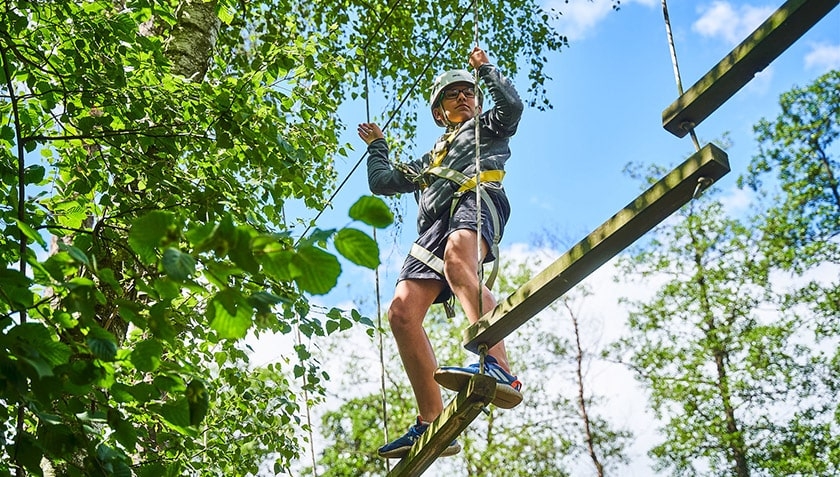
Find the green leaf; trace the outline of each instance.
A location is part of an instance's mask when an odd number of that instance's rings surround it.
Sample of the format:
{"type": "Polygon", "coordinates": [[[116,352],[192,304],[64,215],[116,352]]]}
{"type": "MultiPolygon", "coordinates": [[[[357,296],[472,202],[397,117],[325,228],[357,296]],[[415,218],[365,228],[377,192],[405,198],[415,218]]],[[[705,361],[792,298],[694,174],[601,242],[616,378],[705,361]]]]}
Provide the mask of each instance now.
{"type": "Polygon", "coordinates": [[[108,409],[107,416],[108,425],[114,430],[114,434],[118,442],[123,446],[130,451],[135,449],[137,441],[137,433],[132,423],[124,418],[121,412],[115,409],[108,409]]]}
{"type": "Polygon", "coordinates": [[[38,184],[42,182],[46,174],[46,170],[43,166],[39,165],[30,165],[25,168],[24,175],[24,180],[26,184],[38,184]]]}
{"type": "Polygon", "coordinates": [[[0,284],[3,284],[0,288],[0,300],[4,301],[10,305],[13,309],[27,308],[34,303],[33,293],[29,289],[32,283],[30,279],[20,272],[15,269],[0,269],[0,284]]]}
{"type": "Polygon", "coordinates": [[[153,281],[154,290],[157,291],[161,300],[171,300],[181,296],[181,284],[183,283],[167,276],[165,276],[153,281]]]}
{"type": "Polygon", "coordinates": [[[312,294],[326,294],[335,287],[342,268],[337,258],[331,254],[318,248],[310,246],[305,246],[298,249],[292,260],[292,265],[297,271],[295,281],[301,289],[312,294]]]}
{"type": "Polygon", "coordinates": [[[256,292],[247,299],[248,303],[260,313],[270,313],[273,306],[284,302],[284,300],[276,295],[266,292],[256,292]]]}
{"type": "Polygon", "coordinates": [[[218,16],[220,21],[226,25],[230,25],[236,17],[235,12],[231,6],[227,4],[221,4],[218,10],[218,16]]]}
{"type": "Polygon", "coordinates": [[[90,262],[86,254],[80,249],[74,246],[66,244],[60,241],[59,240],[58,245],[59,250],[67,252],[76,262],[81,263],[86,265],[90,265],[90,262]]]}
{"type": "Polygon", "coordinates": [[[219,333],[219,337],[227,339],[239,339],[244,338],[248,330],[252,324],[252,309],[248,302],[244,299],[239,291],[232,289],[227,289],[217,294],[211,301],[208,308],[208,316],[211,328],[219,333]]]}
{"type": "Polygon", "coordinates": [[[144,382],[140,382],[128,388],[128,392],[141,404],[146,403],[150,401],[157,396],[159,397],[160,393],[155,386],[150,383],[144,382]]]}
{"type": "Polygon", "coordinates": [[[282,281],[291,281],[293,278],[289,267],[293,256],[293,252],[285,249],[279,244],[273,244],[271,245],[266,245],[258,256],[258,258],[262,266],[264,273],[277,280],[282,281]]]}
{"type": "Polygon", "coordinates": [[[254,274],[259,273],[259,265],[255,259],[251,246],[252,239],[252,235],[250,230],[244,227],[238,227],[234,233],[235,241],[229,252],[230,259],[244,270],[254,274]]]}
{"type": "Polygon", "coordinates": [[[163,374],[161,375],[157,375],[153,380],[153,384],[158,390],[169,393],[180,393],[186,391],[186,385],[179,375],[169,375],[163,374]]]}
{"type": "Polygon", "coordinates": [[[168,402],[162,405],[160,412],[160,415],[168,422],[177,426],[184,427],[189,426],[189,406],[187,401],[184,397],[173,402],[168,402]]]}
{"type": "Polygon", "coordinates": [[[122,403],[128,403],[133,402],[137,400],[132,391],[132,388],[124,384],[120,383],[115,383],[110,389],[111,397],[116,401],[122,403]]]}
{"type": "Polygon", "coordinates": [[[187,388],[186,395],[189,405],[190,425],[197,426],[202,422],[209,408],[209,396],[205,384],[200,380],[194,379],[189,384],[187,388]]]}
{"type": "Polygon", "coordinates": [[[159,340],[154,339],[150,339],[137,344],[132,351],[130,357],[131,362],[138,371],[145,372],[155,371],[161,365],[161,357],[163,352],[163,348],[159,340]]]}
{"type": "Polygon", "coordinates": [[[346,258],[355,264],[369,268],[374,269],[380,265],[378,246],[374,240],[362,231],[351,228],[345,228],[340,230],[335,237],[335,245],[337,250],[346,258]]]}
{"type": "Polygon", "coordinates": [[[115,275],[112,269],[108,268],[98,269],[97,275],[102,283],[107,284],[114,290],[119,292],[123,290],[115,275]]]}
{"type": "Polygon", "coordinates": [[[184,281],[195,273],[195,260],[191,255],[184,253],[177,249],[171,247],[164,250],[163,261],[164,270],[168,276],[177,281],[184,281]]]}
{"type": "MultiPolygon", "coordinates": [[[[15,130],[11,127],[7,125],[2,125],[0,128],[0,138],[10,143],[15,140],[15,130]]],[[[3,81],[5,82],[5,78],[3,81]]]]}
{"type": "Polygon", "coordinates": [[[174,229],[175,219],[173,214],[162,211],[153,211],[140,217],[133,222],[129,232],[128,243],[131,248],[138,254],[143,262],[147,264],[155,263],[156,255],[156,251],[163,239],[174,229]]]}
{"type": "Polygon", "coordinates": [[[18,359],[22,362],[27,363],[37,374],[39,378],[43,378],[55,375],[53,372],[53,367],[45,360],[38,356],[19,356],[18,359]]]}
{"type": "Polygon", "coordinates": [[[20,221],[19,219],[15,219],[18,229],[28,238],[32,241],[37,243],[45,249],[49,248],[44,238],[34,229],[30,226],[24,222],[20,221]]]}
{"type": "Polygon", "coordinates": [[[104,361],[113,361],[116,355],[117,350],[116,339],[110,332],[98,326],[92,326],[88,332],[86,342],[92,353],[98,358],[104,361]]]}
{"type": "Polygon", "coordinates": [[[152,306],[149,311],[148,327],[156,337],[160,338],[166,341],[172,341],[175,337],[175,331],[168,317],[171,312],[169,308],[170,304],[167,302],[159,302],[152,306]]]}
{"type": "Polygon", "coordinates": [[[136,472],[139,477],[157,477],[166,476],[166,467],[162,464],[154,462],[150,463],[147,462],[142,464],[136,468],[136,472]]]}
{"type": "Polygon", "coordinates": [[[381,198],[373,196],[362,196],[353,204],[349,210],[349,216],[355,220],[359,220],[366,224],[370,225],[377,228],[385,228],[392,224],[394,220],[393,214],[387,205],[381,198]]]}
{"type": "Polygon", "coordinates": [[[48,424],[39,426],[38,431],[39,441],[50,454],[56,456],[61,457],[70,456],[79,444],[72,430],[67,425],[52,425],[48,424]]]}
{"type": "Polygon", "coordinates": [[[38,352],[47,362],[54,366],[67,363],[72,353],[72,351],[70,347],[64,343],[57,341],[51,341],[40,343],[38,346],[38,352]]]}
{"type": "Polygon", "coordinates": [[[35,437],[28,433],[25,433],[17,437],[17,443],[14,450],[17,457],[18,462],[35,475],[41,475],[42,471],[40,465],[42,457],[42,451],[38,441],[35,437]]]}

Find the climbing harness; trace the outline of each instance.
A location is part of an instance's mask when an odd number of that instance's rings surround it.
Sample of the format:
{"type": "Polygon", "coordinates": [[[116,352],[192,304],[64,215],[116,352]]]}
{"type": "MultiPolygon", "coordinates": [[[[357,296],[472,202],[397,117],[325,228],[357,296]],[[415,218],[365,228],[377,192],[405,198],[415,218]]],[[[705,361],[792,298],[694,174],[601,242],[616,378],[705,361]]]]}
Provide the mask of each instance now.
{"type": "MultiPolygon", "coordinates": [[[[494,232],[490,246],[494,259],[492,263],[492,270],[485,282],[486,287],[491,288],[498,273],[499,244],[501,237],[501,223],[498,211],[487,190],[488,188],[499,187],[505,174],[504,170],[489,170],[481,171],[477,166],[476,170],[480,172],[471,177],[442,163],[451,143],[462,130],[464,125],[447,133],[436,144],[431,153],[432,158],[428,167],[418,178],[422,189],[429,185],[429,176],[447,180],[455,183],[458,187],[454,193],[449,212],[451,218],[461,197],[469,191],[475,191],[477,195],[476,204],[479,254],[477,258],[480,273],[482,269],[480,252],[481,236],[482,203],[487,207],[493,226],[494,232]]],[[[430,251],[415,242],[408,253],[442,275],[444,262],[430,251]]]]}

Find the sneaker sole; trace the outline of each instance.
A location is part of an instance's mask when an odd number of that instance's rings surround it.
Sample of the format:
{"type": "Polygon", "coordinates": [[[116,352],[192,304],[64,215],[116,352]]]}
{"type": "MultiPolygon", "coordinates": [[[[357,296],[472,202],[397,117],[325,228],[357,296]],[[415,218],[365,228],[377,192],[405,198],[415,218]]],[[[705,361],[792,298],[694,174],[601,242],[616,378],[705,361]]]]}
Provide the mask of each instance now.
{"type": "MultiPolygon", "coordinates": [[[[434,375],[435,380],[443,387],[450,390],[458,392],[465,388],[474,374],[462,371],[447,369],[437,369],[434,375]]],[[[518,391],[509,385],[501,383],[497,383],[494,397],[491,404],[504,409],[511,409],[520,404],[523,399],[523,395],[518,391]]]]}
{"type": "MultiPolygon", "coordinates": [[[[402,459],[408,456],[411,447],[402,447],[386,452],[378,452],[379,456],[383,458],[394,459],[402,459]]],[[[446,457],[456,455],[461,451],[461,447],[459,443],[456,443],[447,447],[440,455],[442,457],[446,457]]]]}

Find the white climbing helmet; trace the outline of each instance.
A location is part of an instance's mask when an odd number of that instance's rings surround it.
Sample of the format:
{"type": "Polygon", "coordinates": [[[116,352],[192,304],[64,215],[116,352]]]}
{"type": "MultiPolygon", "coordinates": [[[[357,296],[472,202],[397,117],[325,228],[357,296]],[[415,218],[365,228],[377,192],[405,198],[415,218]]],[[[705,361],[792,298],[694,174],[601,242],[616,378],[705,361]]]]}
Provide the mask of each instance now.
{"type": "MultiPolygon", "coordinates": [[[[456,83],[467,83],[473,86],[476,90],[476,108],[482,104],[482,96],[481,92],[475,85],[473,74],[466,70],[451,70],[441,74],[435,78],[431,89],[430,98],[430,109],[433,113],[439,102],[442,92],[449,86],[456,83]]],[[[438,126],[444,127],[447,125],[435,118],[435,121],[438,126]]]]}

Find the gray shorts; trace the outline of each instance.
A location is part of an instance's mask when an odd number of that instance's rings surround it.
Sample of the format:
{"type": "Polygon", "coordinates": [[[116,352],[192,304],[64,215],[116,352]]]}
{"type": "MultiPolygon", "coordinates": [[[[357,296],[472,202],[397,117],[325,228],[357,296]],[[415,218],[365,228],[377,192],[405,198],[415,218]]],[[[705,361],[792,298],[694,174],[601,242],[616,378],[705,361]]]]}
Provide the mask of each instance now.
{"type": "MultiPolygon", "coordinates": [[[[428,250],[442,260],[448,237],[453,231],[463,229],[475,231],[477,227],[476,201],[474,192],[467,192],[459,198],[455,209],[450,218],[449,210],[443,214],[427,229],[421,233],[415,243],[428,250]]],[[[398,281],[409,279],[424,279],[440,281],[444,283],[444,288],[441,293],[436,299],[434,303],[442,303],[448,300],[452,295],[451,290],[446,282],[445,277],[421,261],[410,255],[406,259],[399,276],[398,281]]],[[[510,205],[506,196],[502,190],[488,189],[488,193],[496,209],[500,228],[498,232],[500,240],[510,213],[510,205]]],[[[482,203],[481,236],[488,244],[492,244],[495,232],[491,215],[486,203],[482,203]]],[[[491,250],[489,251],[483,262],[491,262],[495,258],[491,250]]]]}

